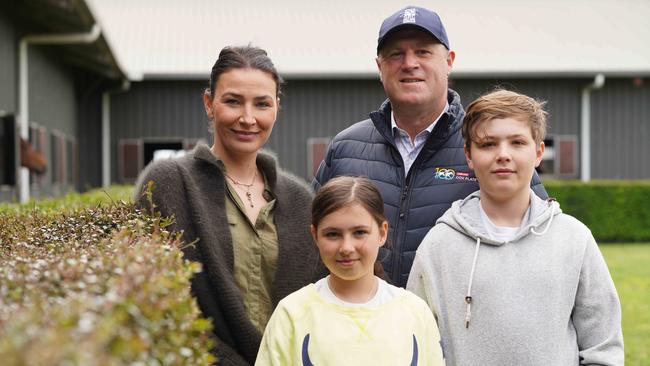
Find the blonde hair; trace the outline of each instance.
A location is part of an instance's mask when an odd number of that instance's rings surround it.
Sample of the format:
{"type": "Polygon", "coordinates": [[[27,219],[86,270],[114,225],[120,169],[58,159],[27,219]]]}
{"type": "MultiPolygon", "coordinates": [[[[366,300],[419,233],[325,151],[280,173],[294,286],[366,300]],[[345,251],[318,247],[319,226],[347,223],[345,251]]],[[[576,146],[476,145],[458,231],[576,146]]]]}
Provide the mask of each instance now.
{"type": "Polygon", "coordinates": [[[467,107],[462,127],[462,135],[465,140],[465,147],[469,150],[472,140],[477,139],[476,128],[481,122],[495,119],[512,118],[524,122],[530,127],[532,137],[537,144],[541,143],[544,139],[546,134],[546,121],[547,113],[544,109],[546,102],[537,100],[529,96],[511,91],[501,89],[497,89],[478,98],[467,107]]]}

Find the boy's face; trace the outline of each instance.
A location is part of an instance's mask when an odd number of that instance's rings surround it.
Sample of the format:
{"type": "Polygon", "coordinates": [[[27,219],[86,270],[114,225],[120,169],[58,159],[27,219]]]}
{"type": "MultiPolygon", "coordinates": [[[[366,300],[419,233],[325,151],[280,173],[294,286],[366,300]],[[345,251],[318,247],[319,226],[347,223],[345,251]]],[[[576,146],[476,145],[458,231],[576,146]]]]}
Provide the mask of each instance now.
{"type": "Polygon", "coordinates": [[[544,150],[544,142],[536,143],[533,139],[530,127],[527,123],[511,118],[482,121],[477,124],[474,136],[469,149],[465,148],[466,155],[469,167],[474,170],[480,185],[481,192],[497,202],[509,201],[513,199],[528,197],[529,193],[530,182],[535,168],[540,164],[544,150]]]}

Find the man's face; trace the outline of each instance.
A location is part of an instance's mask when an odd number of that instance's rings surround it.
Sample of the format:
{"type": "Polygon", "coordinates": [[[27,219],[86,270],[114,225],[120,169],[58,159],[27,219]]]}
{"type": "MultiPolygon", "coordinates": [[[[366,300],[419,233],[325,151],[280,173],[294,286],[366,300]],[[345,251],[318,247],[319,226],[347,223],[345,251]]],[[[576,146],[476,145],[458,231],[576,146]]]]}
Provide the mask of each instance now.
{"type": "Polygon", "coordinates": [[[394,106],[406,107],[419,109],[426,108],[437,109],[444,105],[447,96],[448,76],[452,68],[455,55],[453,51],[449,51],[432,36],[418,29],[405,29],[397,32],[389,37],[381,49],[376,61],[378,66],[380,77],[387,95],[394,106]]]}

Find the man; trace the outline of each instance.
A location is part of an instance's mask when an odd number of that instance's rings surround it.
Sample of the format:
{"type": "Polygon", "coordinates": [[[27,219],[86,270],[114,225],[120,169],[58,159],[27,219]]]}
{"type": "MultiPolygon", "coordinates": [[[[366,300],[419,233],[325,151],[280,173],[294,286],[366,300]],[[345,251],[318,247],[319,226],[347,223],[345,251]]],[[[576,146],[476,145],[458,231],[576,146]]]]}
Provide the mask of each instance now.
{"type": "MultiPolygon", "coordinates": [[[[370,118],[355,124],[340,133],[333,139],[312,183],[312,189],[317,190],[331,178],[342,175],[367,176],[377,185],[384,199],[386,215],[390,223],[389,241],[379,254],[389,281],[398,286],[405,286],[416,250],[423,237],[455,200],[462,199],[479,188],[473,172],[468,168],[463,149],[464,142],[460,132],[464,114],[459,95],[448,87],[448,79],[456,55],[450,48],[446,31],[437,13],[420,7],[407,7],[386,18],[380,27],[376,60],[380,78],[388,98],[377,111],[370,113],[370,118]]],[[[531,184],[538,195],[543,198],[548,197],[536,174],[531,184]]]]}

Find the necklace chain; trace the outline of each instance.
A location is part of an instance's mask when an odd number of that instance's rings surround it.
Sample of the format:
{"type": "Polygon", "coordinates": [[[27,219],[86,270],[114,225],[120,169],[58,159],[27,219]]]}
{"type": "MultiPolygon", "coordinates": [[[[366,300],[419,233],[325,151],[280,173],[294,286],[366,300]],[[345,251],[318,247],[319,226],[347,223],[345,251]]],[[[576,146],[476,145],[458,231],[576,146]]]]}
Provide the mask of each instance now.
{"type": "Polygon", "coordinates": [[[252,199],[252,195],[250,191],[251,187],[254,185],[257,175],[257,169],[255,169],[255,172],[251,183],[247,184],[239,182],[226,173],[224,173],[235,185],[244,186],[246,190],[245,194],[251,208],[254,208],[253,200],[252,199]]]}

